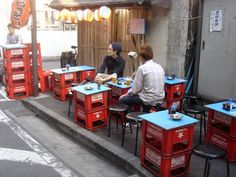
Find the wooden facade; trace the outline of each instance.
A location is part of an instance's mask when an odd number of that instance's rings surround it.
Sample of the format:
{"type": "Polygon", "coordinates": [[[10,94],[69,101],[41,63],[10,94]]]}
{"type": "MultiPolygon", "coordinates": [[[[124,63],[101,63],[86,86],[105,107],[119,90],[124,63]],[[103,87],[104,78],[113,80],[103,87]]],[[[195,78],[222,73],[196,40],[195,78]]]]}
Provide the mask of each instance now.
{"type": "Polygon", "coordinates": [[[144,41],[144,35],[134,34],[129,34],[129,23],[130,19],[140,18],[144,18],[147,23],[148,19],[148,8],[141,6],[135,7],[114,7],[110,9],[112,9],[112,13],[111,17],[107,20],[103,20],[98,22],[96,21],[88,22],[82,21],[78,23],[78,65],[87,65],[96,67],[98,69],[102,63],[104,58],[106,54],[106,51],[110,42],[116,41],[121,42],[122,46],[122,50],[123,50],[121,55],[125,58],[126,62],[125,72],[124,76],[129,76],[133,73],[132,64],[136,65],[135,66],[135,71],[139,64],[139,59],[133,60],[135,59],[131,59],[126,55],[130,51],[137,51],[139,47],[144,41]]]}

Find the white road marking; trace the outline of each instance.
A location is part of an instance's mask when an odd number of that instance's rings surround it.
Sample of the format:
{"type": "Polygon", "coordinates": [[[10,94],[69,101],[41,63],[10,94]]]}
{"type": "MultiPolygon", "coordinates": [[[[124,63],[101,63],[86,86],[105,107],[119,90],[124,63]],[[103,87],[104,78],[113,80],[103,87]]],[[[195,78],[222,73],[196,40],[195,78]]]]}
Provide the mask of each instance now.
{"type": "MultiPolygon", "coordinates": [[[[1,110],[0,111],[0,122],[2,122],[9,126],[13,132],[21,138],[28,146],[32,148],[34,152],[35,152],[44,160],[48,167],[49,166],[53,168],[53,169],[63,177],[78,177],[77,175],[72,172],[69,168],[65,167],[63,163],[59,161],[51,154],[41,145],[34,139],[22,129],[12,120],[1,110]]],[[[34,158],[33,162],[35,160],[34,158]]]]}
{"type": "Polygon", "coordinates": [[[41,158],[36,152],[30,151],[20,150],[4,148],[0,148],[0,160],[16,161],[20,162],[29,163],[33,165],[34,164],[38,164],[42,165],[47,166],[47,165],[46,161],[41,158]]]}
{"type": "MultiPolygon", "coordinates": [[[[9,101],[13,101],[15,99],[9,99],[6,94],[5,90],[0,90],[0,94],[4,97],[5,100],[9,101]]],[[[3,100],[2,98],[1,100],[3,100]]]]}

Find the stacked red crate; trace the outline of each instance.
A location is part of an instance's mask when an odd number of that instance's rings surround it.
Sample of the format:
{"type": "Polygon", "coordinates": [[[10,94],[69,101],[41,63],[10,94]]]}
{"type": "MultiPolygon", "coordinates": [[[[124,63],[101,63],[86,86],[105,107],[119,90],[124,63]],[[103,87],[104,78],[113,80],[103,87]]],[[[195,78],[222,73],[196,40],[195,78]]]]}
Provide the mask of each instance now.
{"type": "Polygon", "coordinates": [[[84,86],[78,86],[74,92],[75,98],[74,96],[75,102],[75,121],[80,125],[84,127],[89,130],[94,130],[96,129],[107,125],[107,101],[108,95],[107,91],[110,89],[103,86],[101,86],[101,91],[97,89],[97,84],[93,84],[94,89],[94,93],[89,94],[85,94],[82,87],[86,87],[84,86]]]}
{"type": "Polygon", "coordinates": [[[70,72],[68,73],[63,73],[59,74],[57,73],[53,73],[52,82],[53,88],[52,88],[55,99],[56,98],[62,101],[65,101],[69,95],[69,90],[71,86],[72,83],[76,83],[76,73],[74,72],[70,72]]]}
{"type": "MultiPolygon", "coordinates": [[[[42,61],[41,48],[40,43],[37,43],[37,55],[38,71],[38,87],[40,92],[44,92],[46,91],[45,86],[45,82],[43,78],[42,61]]],[[[30,95],[33,95],[33,69],[32,52],[32,44],[30,43],[26,43],[24,44],[27,48],[28,53],[27,51],[28,58],[27,62],[28,72],[29,81],[30,81],[29,85],[30,95]]]]}
{"type": "Polygon", "coordinates": [[[166,77],[165,82],[165,87],[164,85],[165,94],[165,99],[162,106],[163,108],[168,109],[171,105],[175,103],[177,106],[178,104],[178,108],[179,112],[181,110],[182,102],[185,90],[185,86],[184,85],[186,81],[187,80],[175,78],[172,80],[168,80],[166,77]]]}
{"type": "MultiPolygon", "coordinates": [[[[152,172],[155,176],[164,177],[171,177],[184,176],[187,170],[189,163],[190,156],[193,144],[193,137],[195,118],[192,123],[187,124],[183,124],[170,129],[166,129],[151,122],[144,119],[142,123],[142,133],[141,156],[141,164],[146,168],[152,172]]],[[[163,119],[164,122],[171,121],[168,115],[167,111],[158,112],[152,113],[148,116],[152,116],[157,119],[163,119]]]]}
{"type": "Polygon", "coordinates": [[[28,78],[27,57],[27,48],[20,46],[19,47],[15,46],[17,47],[3,48],[3,52],[4,64],[5,74],[6,92],[8,97],[12,99],[18,99],[26,97],[30,96],[29,95],[29,82],[28,78]]]}
{"type": "Polygon", "coordinates": [[[52,90],[52,76],[53,74],[51,70],[44,70],[43,73],[43,79],[45,83],[45,90],[48,91],[52,90]]]}
{"type": "Polygon", "coordinates": [[[235,130],[236,124],[236,118],[231,116],[217,111],[209,110],[208,123],[207,143],[211,142],[211,143],[215,144],[220,147],[227,151],[227,159],[231,162],[235,162],[236,160],[236,128],[235,130]]]}
{"type": "Polygon", "coordinates": [[[77,79],[77,82],[80,83],[87,79],[88,77],[90,80],[94,80],[95,78],[95,69],[90,69],[92,70],[85,70],[77,72],[77,77],[76,75],[77,79]]]}

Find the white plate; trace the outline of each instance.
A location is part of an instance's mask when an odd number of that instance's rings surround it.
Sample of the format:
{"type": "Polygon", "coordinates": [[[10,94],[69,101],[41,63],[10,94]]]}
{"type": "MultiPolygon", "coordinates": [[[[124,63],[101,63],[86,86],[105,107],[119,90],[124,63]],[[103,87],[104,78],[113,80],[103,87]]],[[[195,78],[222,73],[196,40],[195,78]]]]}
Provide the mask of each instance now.
{"type": "Polygon", "coordinates": [[[91,86],[85,86],[85,90],[92,90],[94,88],[91,86]]]}
{"type": "Polygon", "coordinates": [[[171,114],[170,117],[174,120],[180,120],[182,117],[182,115],[178,114],[171,114]]]}

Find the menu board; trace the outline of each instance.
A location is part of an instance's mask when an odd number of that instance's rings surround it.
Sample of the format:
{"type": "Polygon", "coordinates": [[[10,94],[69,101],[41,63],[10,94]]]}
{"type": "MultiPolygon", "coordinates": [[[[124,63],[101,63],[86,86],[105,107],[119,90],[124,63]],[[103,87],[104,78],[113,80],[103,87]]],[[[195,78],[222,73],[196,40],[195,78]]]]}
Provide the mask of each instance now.
{"type": "Polygon", "coordinates": [[[130,34],[145,34],[145,19],[131,19],[130,22],[130,34]]]}

